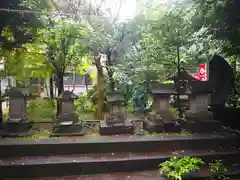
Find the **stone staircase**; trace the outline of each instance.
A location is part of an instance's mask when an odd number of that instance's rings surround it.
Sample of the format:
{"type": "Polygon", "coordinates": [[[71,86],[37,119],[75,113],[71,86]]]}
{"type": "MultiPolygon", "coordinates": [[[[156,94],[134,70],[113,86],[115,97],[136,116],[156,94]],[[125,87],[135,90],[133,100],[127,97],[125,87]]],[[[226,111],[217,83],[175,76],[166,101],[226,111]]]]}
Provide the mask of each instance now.
{"type": "MultiPolygon", "coordinates": [[[[173,156],[171,152],[177,152],[179,156],[193,156],[202,158],[206,162],[210,162],[213,160],[222,160],[229,170],[228,175],[232,177],[236,176],[240,178],[240,168],[238,164],[240,159],[239,146],[239,136],[234,133],[218,133],[212,134],[208,133],[200,134],[195,134],[184,136],[133,136],[125,135],[85,138],[87,137],[49,140],[2,140],[0,143],[0,175],[1,179],[34,179],[38,180],[43,179],[62,179],[65,175],[67,179],[102,179],[119,179],[119,177],[130,177],[137,180],[146,179],[157,180],[161,179],[156,172],[158,165],[173,156]]],[[[211,174],[206,168],[185,178],[194,179],[205,178],[211,174]]]]}

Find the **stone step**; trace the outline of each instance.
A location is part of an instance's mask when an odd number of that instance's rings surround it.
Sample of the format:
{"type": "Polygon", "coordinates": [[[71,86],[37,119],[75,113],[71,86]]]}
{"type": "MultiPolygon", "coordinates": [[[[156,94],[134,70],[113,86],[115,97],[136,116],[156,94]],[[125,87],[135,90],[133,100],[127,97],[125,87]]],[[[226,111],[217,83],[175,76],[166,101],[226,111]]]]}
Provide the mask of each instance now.
{"type": "MultiPolygon", "coordinates": [[[[37,178],[32,178],[34,177],[28,178],[18,178],[14,180],[17,180],[67,180],[107,180],[157,180],[167,180],[167,178],[158,175],[157,171],[140,171],[138,172],[113,173],[103,174],[92,175],[72,176],[51,177],[37,178]]],[[[204,169],[201,170],[195,173],[191,173],[191,174],[188,178],[184,178],[184,179],[193,180],[206,180],[212,173],[208,170],[204,168],[204,169]]],[[[240,167],[235,165],[228,165],[230,166],[226,166],[228,170],[228,171],[225,175],[231,178],[231,180],[239,180],[240,176],[240,167]]]]}
{"type": "Polygon", "coordinates": [[[61,155],[74,154],[99,153],[116,152],[148,152],[169,151],[173,151],[181,149],[190,150],[210,149],[222,147],[223,148],[227,148],[235,146],[239,146],[239,136],[234,135],[224,133],[226,134],[203,134],[199,135],[195,134],[183,136],[162,136],[158,135],[154,136],[127,136],[121,135],[117,136],[93,137],[86,137],[72,138],[43,140],[0,140],[0,157],[8,157],[31,156],[61,155]]]}
{"type": "MultiPolygon", "coordinates": [[[[61,156],[60,155],[50,156],[32,156],[16,158],[1,158],[0,169],[0,177],[4,179],[8,178],[25,177],[23,178],[32,177],[60,176],[75,175],[100,174],[103,173],[126,172],[146,171],[151,170],[156,170],[159,164],[167,160],[173,156],[171,151],[160,151],[162,152],[136,153],[113,153],[91,154],[77,154],[61,156]]],[[[189,156],[200,157],[206,162],[214,160],[223,160],[224,164],[235,164],[239,162],[239,149],[227,149],[225,150],[198,150],[192,151],[184,150],[177,152],[179,156],[189,156]]]]}

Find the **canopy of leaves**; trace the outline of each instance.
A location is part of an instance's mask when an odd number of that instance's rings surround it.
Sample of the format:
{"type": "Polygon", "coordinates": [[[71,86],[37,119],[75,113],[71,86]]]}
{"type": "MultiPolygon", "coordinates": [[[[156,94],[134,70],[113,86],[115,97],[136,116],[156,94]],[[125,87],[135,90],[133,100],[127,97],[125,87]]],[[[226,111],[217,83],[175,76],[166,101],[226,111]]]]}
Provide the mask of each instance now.
{"type": "Polygon", "coordinates": [[[9,49],[17,47],[19,47],[23,44],[27,42],[30,42],[34,40],[36,31],[36,28],[42,26],[42,24],[39,18],[38,14],[32,13],[28,13],[25,11],[30,10],[41,10],[45,9],[49,7],[49,2],[51,1],[41,0],[42,1],[34,0],[2,0],[0,4],[1,11],[0,12],[0,38],[2,46],[3,47],[9,49]],[[23,10],[26,12],[21,12],[21,10],[23,10]],[[8,33],[5,32],[7,31],[8,33]]]}

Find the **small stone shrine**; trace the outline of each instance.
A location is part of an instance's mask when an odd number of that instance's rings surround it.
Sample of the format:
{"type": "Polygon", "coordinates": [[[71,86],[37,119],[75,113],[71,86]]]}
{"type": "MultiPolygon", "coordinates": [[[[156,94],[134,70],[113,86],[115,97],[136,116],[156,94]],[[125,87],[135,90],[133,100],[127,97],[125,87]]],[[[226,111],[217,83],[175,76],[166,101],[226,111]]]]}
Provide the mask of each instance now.
{"type": "Polygon", "coordinates": [[[132,134],[133,132],[133,125],[127,120],[126,115],[126,110],[124,104],[124,96],[122,93],[116,92],[112,92],[107,94],[107,100],[110,112],[109,113],[106,117],[105,121],[100,122],[100,134],[103,135],[113,135],[117,134],[128,133],[132,134]]]}
{"type": "Polygon", "coordinates": [[[193,121],[200,120],[213,120],[213,114],[208,109],[209,99],[209,95],[212,91],[212,89],[210,86],[209,82],[205,81],[191,81],[188,88],[186,91],[189,96],[189,108],[185,113],[185,115],[186,119],[193,120],[193,121]]]}
{"type": "MultiPolygon", "coordinates": [[[[188,85],[189,87],[189,82],[199,81],[188,73],[183,67],[180,71],[180,73],[176,72],[169,78],[169,80],[173,80],[175,85],[174,88],[175,92],[177,92],[177,84],[179,80],[179,89],[180,93],[179,97],[180,101],[180,105],[183,110],[189,108],[189,102],[188,93],[186,92],[188,85]]],[[[177,93],[174,97],[175,102],[175,106],[176,108],[178,103],[177,100],[177,93]]]]}
{"type": "Polygon", "coordinates": [[[78,98],[75,94],[69,91],[64,91],[63,93],[59,95],[57,99],[60,101],[60,114],[54,125],[53,130],[52,136],[80,136],[84,135],[83,126],[82,121],[79,121],[77,116],[75,113],[74,100],[78,98]]]}
{"type": "Polygon", "coordinates": [[[188,72],[183,69],[182,69],[179,75],[179,77],[175,76],[171,78],[175,81],[175,92],[177,88],[177,80],[179,80],[180,84],[180,95],[187,95],[188,97],[188,108],[183,109],[182,107],[182,103],[180,104],[185,116],[186,121],[179,121],[180,125],[182,129],[185,129],[191,132],[211,132],[220,130],[222,126],[220,122],[214,120],[213,114],[212,112],[208,110],[209,100],[209,96],[212,92],[212,87],[210,82],[208,81],[201,81],[191,76],[188,72]]]}
{"type": "Polygon", "coordinates": [[[161,132],[164,130],[165,124],[172,123],[173,123],[174,118],[175,119],[170,111],[170,95],[174,94],[175,92],[173,91],[174,87],[174,85],[172,84],[152,84],[150,88],[152,97],[153,98],[152,111],[153,112],[150,112],[148,116],[145,120],[143,126],[144,129],[150,132],[161,132]]]}
{"type": "Polygon", "coordinates": [[[209,82],[207,81],[201,81],[191,76],[187,71],[182,68],[179,74],[179,76],[176,72],[170,79],[174,80],[175,88],[174,88],[177,93],[177,83],[179,80],[180,96],[187,96],[189,97],[185,99],[186,102],[182,103],[180,98],[180,106],[182,107],[187,105],[189,107],[185,109],[186,111],[185,115],[187,119],[204,119],[208,118],[212,119],[212,114],[208,111],[209,95],[212,91],[212,89],[209,82]]]}
{"type": "Polygon", "coordinates": [[[8,120],[4,121],[2,130],[3,132],[3,136],[26,136],[31,135],[31,132],[30,131],[32,127],[32,122],[31,122],[27,120],[26,111],[26,103],[27,105],[26,97],[19,89],[15,88],[10,88],[12,89],[7,90],[4,96],[9,98],[9,105],[8,120]]]}

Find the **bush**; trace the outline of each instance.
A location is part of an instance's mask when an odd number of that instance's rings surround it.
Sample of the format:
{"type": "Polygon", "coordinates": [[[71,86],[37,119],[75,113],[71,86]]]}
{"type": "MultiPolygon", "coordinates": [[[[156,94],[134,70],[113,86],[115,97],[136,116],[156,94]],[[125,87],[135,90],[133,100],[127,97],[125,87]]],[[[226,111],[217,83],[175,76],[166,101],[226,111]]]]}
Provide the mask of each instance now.
{"type": "Polygon", "coordinates": [[[78,98],[75,102],[75,105],[76,113],[79,114],[82,112],[85,113],[94,112],[96,109],[95,105],[92,102],[87,93],[84,94],[78,98]]]}
{"type": "MultiPolygon", "coordinates": [[[[92,89],[89,89],[87,93],[85,93],[78,98],[75,102],[76,113],[78,114],[82,112],[82,113],[86,113],[95,112],[97,107],[97,88],[95,84],[92,89]]],[[[105,111],[106,113],[107,107],[106,97],[104,103],[104,107],[103,111],[105,111]]]]}
{"type": "Polygon", "coordinates": [[[34,121],[41,120],[49,120],[55,117],[56,113],[56,101],[54,100],[48,100],[44,99],[46,100],[34,100],[29,102],[27,106],[27,111],[28,117],[29,119],[34,121]]]}
{"type": "Polygon", "coordinates": [[[3,111],[3,120],[7,120],[8,118],[8,108],[4,108],[3,111]]]}
{"type": "Polygon", "coordinates": [[[214,173],[212,177],[211,176],[210,180],[229,180],[229,178],[225,176],[225,173],[228,171],[226,167],[223,165],[221,160],[216,160],[215,162],[211,163],[209,163],[209,169],[214,173]]]}
{"type": "Polygon", "coordinates": [[[184,176],[191,172],[194,172],[200,170],[200,166],[204,164],[204,162],[199,158],[195,157],[191,157],[187,156],[181,157],[173,156],[170,160],[163,162],[165,163],[160,164],[159,173],[160,174],[168,175],[167,176],[168,178],[172,180],[181,180],[183,177],[184,176]]]}

